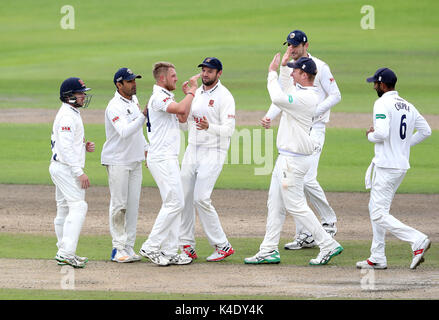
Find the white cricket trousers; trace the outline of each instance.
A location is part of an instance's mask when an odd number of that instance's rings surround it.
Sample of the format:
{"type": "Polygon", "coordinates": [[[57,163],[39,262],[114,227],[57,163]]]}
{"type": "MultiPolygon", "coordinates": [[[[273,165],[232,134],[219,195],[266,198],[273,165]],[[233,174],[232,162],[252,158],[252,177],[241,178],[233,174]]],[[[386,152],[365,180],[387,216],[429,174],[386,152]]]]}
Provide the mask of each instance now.
{"type": "Polygon", "coordinates": [[[189,144],[187,148],[182,162],[181,171],[181,175],[184,193],[184,201],[185,205],[183,210],[180,230],[179,245],[190,245],[195,247],[195,208],[198,213],[199,218],[204,231],[211,246],[224,247],[229,243],[221,225],[217,212],[212,204],[211,195],[215,184],[222,170],[227,152],[211,148],[205,148],[189,144]]]}
{"type": "MultiPolygon", "coordinates": [[[[321,218],[321,223],[333,224],[337,222],[336,214],[330,205],[321,186],[317,180],[318,169],[319,161],[325,140],[325,126],[318,126],[312,128],[310,135],[312,139],[316,141],[321,147],[320,151],[310,155],[310,168],[307,172],[304,178],[304,192],[307,198],[321,218]]],[[[295,220],[296,228],[296,234],[305,233],[311,233],[299,222],[295,220]]]]}
{"type": "Polygon", "coordinates": [[[72,174],[71,167],[62,163],[53,161],[49,167],[51,178],[56,188],[55,194],[57,209],[57,214],[54,220],[54,224],[57,240],[58,254],[65,257],[73,257],[76,253],[76,249],[83,223],[85,219],[88,208],[85,198],[85,189],[80,188],[79,179],[72,174]]]}
{"type": "Polygon", "coordinates": [[[314,239],[321,250],[331,250],[338,246],[338,243],[325,231],[316,217],[307,204],[303,189],[304,177],[310,166],[310,156],[304,156],[296,157],[279,154],[272,175],[267,204],[268,210],[266,233],[263,241],[260,247],[260,252],[270,252],[274,250],[278,250],[278,245],[286,214],[290,214],[308,230],[313,234],[314,239]]]}
{"type": "Polygon", "coordinates": [[[110,233],[112,237],[112,247],[121,250],[128,246],[134,248],[136,237],[136,233],[142,178],[142,162],[135,162],[129,165],[107,165],[107,169],[110,193],[109,220],[110,233]]]}
{"type": "Polygon", "coordinates": [[[183,189],[181,180],[179,163],[177,158],[172,158],[159,161],[155,160],[152,161],[148,160],[148,167],[159,189],[162,201],[162,205],[149,236],[147,240],[142,244],[142,249],[146,251],[156,251],[160,250],[167,256],[172,256],[178,253],[178,239],[181,220],[181,214],[184,207],[184,200],[183,189]]]}
{"type": "Polygon", "coordinates": [[[410,243],[413,251],[428,237],[421,232],[404,224],[389,213],[392,201],[398,188],[405,176],[406,170],[382,168],[375,166],[372,181],[372,186],[370,194],[369,209],[373,234],[373,238],[371,248],[371,255],[369,260],[375,263],[387,264],[385,253],[385,238],[387,230],[399,239],[410,243]]]}

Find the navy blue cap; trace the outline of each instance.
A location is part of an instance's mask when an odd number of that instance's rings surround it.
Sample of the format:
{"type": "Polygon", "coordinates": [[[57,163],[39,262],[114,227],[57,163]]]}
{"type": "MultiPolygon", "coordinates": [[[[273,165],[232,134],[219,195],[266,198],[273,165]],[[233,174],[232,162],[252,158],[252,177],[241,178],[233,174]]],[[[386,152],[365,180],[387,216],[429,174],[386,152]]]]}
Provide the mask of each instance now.
{"type": "Polygon", "coordinates": [[[317,73],[317,67],[315,63],[311,58],[307,57],[302,57],[297,60],[298,61],[293,62],[289,62],[288,61],[287,66],[294,69],[300,69],[307,73],[314,75],[318,74],[317,73]]]}
{"type": "Polygon", "coordinates": [[[222,64],[219,59],[218,59],[214,57],[206,57],[202,63],[198,65],[198,67],[202,67],[204,66],[210,68],[219,70],[219,71],[223,69],[222,64]]]}
{"type": "Polygon", "coordinates": [[[91,90],[91,88],[87,88],[84,82],[84,81],[79,78],[75,77],[71,77],[65,80],[64,80],[60,87],[60,97],[62,100],[62,97],[70,95],[76,92],[84,92],[90,90],[91,90]]]}
{"type": "Polygon", "coordinates": [[[301,44],[302,43],[306,43],[308,40],[306,35],[303,31],[299,30],[295,30],[291,32],[290,32],[287,37],[285,42],[282,44],[284,45],[287,43],[297,46],[301,44]]]}
{"type": "Polygon", "coordinates": [[[126,81],[132,80],[136,78],[143,78],[141,77],[143,76],[134,74],[129,68],[121,68],[115,73],[114,78],[114,83],[119,82],[123,80],[128,80],[126,81]]]}
{"type": "Polygon", "coordinates": [[[366,81],[369,82],[382,82],[388,84],[392,84],[392,85],[396,84],[397,80],[397,76],[396,75],[391,69],[387,68],[379,68],[372,77],[367,78],[366,81]]]}

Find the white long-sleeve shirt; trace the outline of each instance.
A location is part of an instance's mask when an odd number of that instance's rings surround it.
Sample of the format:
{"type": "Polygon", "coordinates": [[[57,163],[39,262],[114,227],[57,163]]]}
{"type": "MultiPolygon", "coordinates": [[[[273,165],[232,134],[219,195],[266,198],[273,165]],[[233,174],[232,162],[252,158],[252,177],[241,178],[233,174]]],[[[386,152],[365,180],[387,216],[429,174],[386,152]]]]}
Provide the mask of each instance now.
{"type": "Polygon", "coordinates": [[[110,101],[105,112],[105,120],[106,140],[103,146],[101,157],[101,163],[104,165],[128,165],[135,162],[139,162],[145,160],[145,151],[147,151],[149,146],[143,133],[143,128],[146,118],[140,110],[137,98],[134,94],[131,100],[124,98],[116,91],[114,96],[110,101]]]}
{"type": "Polygon", "coordinates": [[[376,166],[384,168],[403,169],[409,169],[410,147],[419,143],[431,135],[431,129],[427,122],[414,106],[399,96],[397,91],[390,91],[383,94],[374,104],[373,117],[374,131],[368,134],[368,141],[375,143],[375,155],[372,161],[376,166]],[[412,133],[417,130],[415,134],[412,133]]]}
{"type": "MultiPolygon", "coordinates": [[[[313,127],[319,126],[322,127],[329,121],[331,108],[341,101],[341,94],[328,65],[323,61],[315,57],[308,53],[308,57],[313,59],[317,67],[317,74],[313,84],[317,89],[319,100],[317,107],[313,116],[313,127]]],[[[279,81],[284,92],[288,92],[294,88],[294,80],[290,75],[293,69],[286,66],[281,66],[280,69],[279,81]]],[[[280,112],[280,109],[274,104],[272,104],[267,112],[266,117],[270,119],[275,119],[280,112]]]]}
{"type": "Polygon", "coordinates": [[[83,170],[85,163],[85,150],[84,129],[82,119],[80,115],[80,111],[76,108],[66,103],[63,103],[58,111],[54,121],[51,138],[52,150],[52,156],[51,161],[56,161],[62,163],[71,167],[72,173],[75,177],[79,177],[84,173],[83,170]]]}
{"type": "Polygon", "coordinates": [[[309,155],[313,153],[317,146],[310,136],[310,132],[312,124],[312,118],[318,103],[318,94],[316,88],[312,87],[304,87],[298,84],[289,94],[283,92],[278,81],[278,77],[277,72],[273,71],[268,73],[268,80],[267,87],[270,95],[271,101],[279,107],[282,111],[277,137],[277,146],[279,153],[289,155],[309,155]]]}
{"type": "Polygon", "coordinates": [[[194,145],[209,148],[218,148],[223,151],[227,152],[230,144],[230,139],[233,134],[235,127],[235,101],[230,91],[219,82],[210,90],[204,90],[203,86],[197,89],[191,106],[191,110],[188,117],[188,128],[189,130],[188,143],[194,145]],[[195,125],[206,116],[209,126],[207,130],[198,130],[195,125]]]}

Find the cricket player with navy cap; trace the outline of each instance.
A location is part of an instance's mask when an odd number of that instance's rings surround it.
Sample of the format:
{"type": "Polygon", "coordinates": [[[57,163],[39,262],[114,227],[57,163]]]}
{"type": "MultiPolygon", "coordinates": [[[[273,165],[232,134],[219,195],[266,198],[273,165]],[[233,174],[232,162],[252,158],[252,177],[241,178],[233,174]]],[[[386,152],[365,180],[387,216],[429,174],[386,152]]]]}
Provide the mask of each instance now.
{"type": "Polygon", "coordinates": [[[387,231],[399,239],[410,243],[413,255],[410,268],[415,269],[423,262],[425,254],[432,244],[427,235],[403,223],[390,214],[390,210],[393,198],[405,175],[410,166],[409,161],[410,149],[431,135],[431,129],[427,122],[414,105],[402,98],[395,89],[397,78],[396,74],[389,68],[379,68],[372,77],[367,78],[367,82],[372,82],[379,98],[375,102],[373,109],[373,126],[366,131],[366,136],[369,141],[375,144],[375,155],[366,173],[365,181],[366,189],[371,189],[370,193],[369,210],[373,234],[370,258],[356,263],[357,268],[380,269],[387,269],[387,261],[385,253],[385,236],[387,231]]]}
{"type": "Polygon", "coordinates": [[[136,94],[136,80],[142,77],[134,73],[128,68],[120,68],[114,75],[113,80],[116,90],[105,111],[105,124],[106,138],[101,155],[101,164],[105,166],[107,170],[110,193],[109,218],[110,231],[112,238],[112,244],[111,261],[122,263],[140,261],[141,257],[134,252],[140,195],[142,179],[142,163],[146,158],[149,145],[146,140],[143,131],[143,126],[147,118],[147,106],[141,111],[136,94]]]}
{"type": "MultiPolygon", "coordinates": [[[[294,30],[288,34],[286,40],[283,44],[289,44],[281,62],[279,80],[284,91],[287,91],[294,86],[290,74],[292,70],[286,64],[291,61],[296,61],[302,57],[307,57],[312,59],[316,64],[318,71],[313,84],[317,89],[319,100],[317,107],[313,116],[313,124],[310,134],[311,138],[320,144],[320,148],[313,153],[310,170],[306,173],[304,187],[307,198],[321,218],[321,222],[324,228],[333,238],[337,232],[336,224],[337,220],[336,215],[329,203],[322,188],[317,180],[317,174],[318,166],[325,139],[325,129],[330,117],[330,109],[340,102],[341,96],[339,89],[327,63],[313,56],[308,52],[309,44],[309,40],[306,34],[301,30],[294,30]]],[[[284,248],[288,250],[295,250],[314,247],[316,245],[312,234],[296,220],[296,234],[292,242],[285,244],[284,248]]],[[[272,120],[281,112],[277,105],[272,103],[266,115],[261,121],[262,127],[269,128],[272,120]]]]}

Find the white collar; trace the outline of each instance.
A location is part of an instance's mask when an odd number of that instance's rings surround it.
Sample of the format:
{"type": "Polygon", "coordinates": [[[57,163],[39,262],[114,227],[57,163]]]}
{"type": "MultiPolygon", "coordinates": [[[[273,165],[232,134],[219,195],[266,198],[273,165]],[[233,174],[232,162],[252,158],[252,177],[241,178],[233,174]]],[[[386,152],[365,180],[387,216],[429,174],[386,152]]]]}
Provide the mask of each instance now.
{"type": "Polygon", "coordinates": [[[162,87],[156,84],[154,84],[153,88],[153,92],[157,92],[160,91],[171,97],[175,96],[174,95],[173,93],[162,87]]]}
{"type": "Polygon", "coordinates": [[[212,93],[221,85],[221,83],[219,79],[217,83],[212,89],[206,91],[205,89],[204,91],[204,84],[201,88],[201,92],[202,94],[205,93],[211,94],[212,93]]]}

